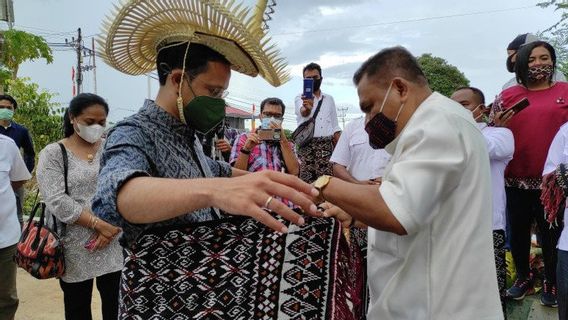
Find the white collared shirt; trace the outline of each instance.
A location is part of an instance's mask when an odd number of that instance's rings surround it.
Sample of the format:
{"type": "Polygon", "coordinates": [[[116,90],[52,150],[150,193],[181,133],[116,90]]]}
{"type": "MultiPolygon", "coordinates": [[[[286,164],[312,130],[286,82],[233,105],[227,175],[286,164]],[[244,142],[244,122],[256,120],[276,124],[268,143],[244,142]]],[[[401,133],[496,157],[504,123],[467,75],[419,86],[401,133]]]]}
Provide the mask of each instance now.
{"type": "Polygon", "coordinates": [[[31,176],[27,169],[17,146],[13,140],[6,136],[0,134],[0,249],[8,247],[18,242],[20,235],[20,226],[17,215],[16,199],[11,184],[12,181],[24,181],[30,179],[31,176]]]}
{"type": "Polygon", "coordinates": [[[321,107],[315,122],[314,137],[324,137],[333,136],[334,133],[341,131],[338,122],[336,106],[333,97],[330,95],[322,92],[320,98],[319,98],[314,95],[314,100],[313,107],[309,116],[307,117],[303,117],[300,111],[303,102],[300,95],[296,96],[295,101],[295,111],[297,119],[297,125],[299,125],[312,117],[316,110],[318,104],[322,97],[324,97],[321,107]]]}
{"type": "Polygon", "coordinates": [[[470,113],[457,103],[437,93],[433,93],[420,105],[397,138],[384,148],[393,156],[386,168],[380,188],[380,193],[389,209],[408,233],[404,236],[369,228],[368,255],[368,274],[370,293],[370,303],[368,319],[420,319],[443,320],[468,319],[484,320],[503,319],[498,292],[493,250],[490,170],[486,144],[470,113]]]}
{"type": "Polygon", "coordinates": [[[329,161],[346,167],[348,172],[356,179],[362,181],[382,177],[385,168],[391,156],[383,149],[374,149],[370,146],[368,135],[365,130],[365,118],[361,117],[350,121],[345,127],[329,161]]]}
{"type": "MultiPolygon", "coordinates": [[[[548,154],[543,171],[543,175],[553,172],[559,164],[563,163],[568,164],[568,123],[562,126],[557,133],[554,138],[549,148],[548,154]]],[[[564,227],[563,229],[557,245],[558,249],[565,251],[568,251],[568,228],[564,227]]],[[[565,208],[565,222],[568,213],[568,209],[565,208]]],[[[561,222],[558,223],[561,225],[561,222]]]]}
{"type": "Polygon", "coordinates": [[[485,138],[489,155],[492,180],[493,208],[493,230],[505,230],[506,224],[506,199],[504,174],[506,166],[513,157],[514,151],[514,138],[512,133],[508,128],[494,127],[490,127],[483,123],[477,123],[478,127],[485,138]]]}

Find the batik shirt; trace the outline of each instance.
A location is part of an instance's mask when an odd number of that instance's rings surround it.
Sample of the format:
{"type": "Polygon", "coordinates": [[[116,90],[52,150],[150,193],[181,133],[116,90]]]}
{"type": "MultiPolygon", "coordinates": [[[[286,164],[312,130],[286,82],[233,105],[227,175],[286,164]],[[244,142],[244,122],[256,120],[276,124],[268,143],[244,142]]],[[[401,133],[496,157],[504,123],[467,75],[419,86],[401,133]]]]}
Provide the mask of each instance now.
{"type": "Polygon", "coordinates": [[[192,223],[210,220],[214,218],[213,210],[209,208],[202,209],[171,219],[155,223],[143,224],[134,224],[126,221],[118,211],[117,204],[117,195],[121,187],[129,180],[136,177],[151,177],[189,179],[208,177],[229,177],[232,171],[230,166],[226,163],[214,161],[204,155],[199,142],[195,137],[194,131],[150,100],[146,100],[144,105],[139,112],[118,123],[108,134],[102,159],[97,190],[93,203],[93,212],[99,217],[123,229],[123,233],[120,242],[124,247],[133,242],[143,232],[150,229],[165,226],[185,225],[192,223]]]}

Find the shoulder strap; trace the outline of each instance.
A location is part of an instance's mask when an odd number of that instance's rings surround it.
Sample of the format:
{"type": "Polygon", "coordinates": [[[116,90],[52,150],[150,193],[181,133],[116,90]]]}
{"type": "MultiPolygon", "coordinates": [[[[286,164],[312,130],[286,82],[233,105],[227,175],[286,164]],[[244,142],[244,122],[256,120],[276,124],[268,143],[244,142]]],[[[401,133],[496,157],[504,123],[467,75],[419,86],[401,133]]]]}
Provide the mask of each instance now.
{"type": "Polygon", "coordinates": [[[64,173],[65,189],[65,193],[68,194],[69,194],[68,187],[68,157],[67,152],[65,147],[62,143],[58,143],[61,149],[63,162],[64,173]]]}
{"type": "MultiPolygon", "coordinates": [[[[68,196],[69,195],[68,184],[68,155],[65,146],[61,143],[59,141],[58,145],[59,144],[61,150],[63,162],[64,174],[65,192],[68,196]]],[[[61,233],[59,233],[60,237],[63,237],[66,233],[66,224],[62,222],[61,221],[62,226],[61,229],[61,233]]],[[[54,217],[54,230],[57,234],[57,222],[55,216],[54,217]]]]}
{"type": "Polygon", "coordinates": [[[315,122],[315,120],[320,110],[322,103],[324,99],[324,95],[323,94],[320,101],[319,101],[314,114],[312,118],[313,118],[315,122]]]}

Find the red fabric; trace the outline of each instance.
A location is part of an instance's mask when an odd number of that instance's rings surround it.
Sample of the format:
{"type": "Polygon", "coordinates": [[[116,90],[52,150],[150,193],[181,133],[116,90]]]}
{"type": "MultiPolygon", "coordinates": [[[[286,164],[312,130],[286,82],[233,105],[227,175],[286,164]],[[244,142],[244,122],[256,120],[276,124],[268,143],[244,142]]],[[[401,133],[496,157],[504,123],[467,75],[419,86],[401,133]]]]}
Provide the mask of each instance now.
{"type": "Polygon", "coordinates": [[[556,221],[558,211],[561,209],[561,205],[565,198],[564,193],[562,189],[557,182],[556,175],[556,170],[543,177],[541,197],[541,201],[544,207],[546,220],[551,224],[554,224],[556,221]]]}
{"type": "Polygon", "coordinates": [[[530,91],[519,85],[504,90],[497,99],[494,108],[506,110],[526,96],[530,102],[530,106],[513,116],[507,127],[513,132],[515,142],[515,150],[513,158],[509,163],[505,172],[505,178],[535,178],[540,179],[550,144],[559,129],[568,119],[568,83],[562,82],[557,82],[549,89],[537,91],[530,91]]]}

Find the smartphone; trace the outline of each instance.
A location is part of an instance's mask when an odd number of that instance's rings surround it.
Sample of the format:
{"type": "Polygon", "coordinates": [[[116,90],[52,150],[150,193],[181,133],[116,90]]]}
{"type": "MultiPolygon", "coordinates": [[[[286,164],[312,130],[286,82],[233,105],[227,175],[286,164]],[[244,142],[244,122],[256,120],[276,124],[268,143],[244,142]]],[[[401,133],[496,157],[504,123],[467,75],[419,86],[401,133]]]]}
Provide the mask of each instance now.
{"type": "Polygon", "coordinates": [[[303,84],[303,96],[308,99],[313,99],[313,93],[314,79],[312,78],[305,78],[303,84]]]}
{"type": "Polygon", "coordinates": [[[259,129],[257,132],[258,136],[261,141],[280,141],[281,133],[281,129],[259,129]]]}
{"type": "Polygon", "coordinates": [[[516,114],[528,107],[530,104],[531,103],[527,100],[529,99],[525,97],[516,103],[511,107],[501,114],[500,119],[502,118],[504,114],[511,110],[516,114]]]}

